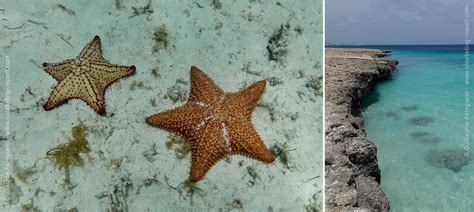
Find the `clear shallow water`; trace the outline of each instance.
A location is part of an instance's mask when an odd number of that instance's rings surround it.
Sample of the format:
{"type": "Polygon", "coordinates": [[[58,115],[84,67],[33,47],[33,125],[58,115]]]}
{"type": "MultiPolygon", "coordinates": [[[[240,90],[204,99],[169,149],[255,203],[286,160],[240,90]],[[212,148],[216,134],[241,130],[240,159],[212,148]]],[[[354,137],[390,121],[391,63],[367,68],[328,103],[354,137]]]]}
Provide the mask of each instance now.
{"type": "MultiPolygon", "coordinates": [[[[364,108],[362,113],[368,138],[374,142],[378,148],[379,163],[382,173],[382,185],[383,189],[390,199],[392,211],[474,211],[474,164],[472,159],[462,166],[466,161],[462,149],[464,145],[474,146],[472,141],[474,124],[469,127],[471,139],[469,143],[464,143],[465,74],[463,45],[458,46],[386,46],[370,47],[393,50],[391,57],[400,61],[397,72],[389,80],[378,83],[375,91],[370,93],[364,100],[364,108]],[[457,152],[448,152],[449,156],[443,157],[440,152],[454,149],[461,150],[457,152]],[[443,167],[444,161],[449,166],[443,167]]],[[[474,120],[474,108],[470,107],[471,112],[470,119],[474,120]]],[[[474,85],[470,85],[470,92],[474,92],[474,85]]],[[[471,70],[474,58],[471,53],[471,70]]],[[[471,94],[470,103],[474,101],[471,94]]],[[[472,75],[470,82],[474,83],[472,75]]],[[[472,149],[467,152],[473,154],[472,149]]]]}

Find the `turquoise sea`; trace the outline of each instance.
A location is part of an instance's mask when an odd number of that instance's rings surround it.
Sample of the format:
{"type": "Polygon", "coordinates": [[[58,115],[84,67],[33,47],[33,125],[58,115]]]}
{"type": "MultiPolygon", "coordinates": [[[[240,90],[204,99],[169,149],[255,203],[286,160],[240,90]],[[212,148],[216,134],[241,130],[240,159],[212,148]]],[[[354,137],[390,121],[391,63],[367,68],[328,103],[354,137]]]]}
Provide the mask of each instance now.
{"type": "MultiPolygon", "coordinates": [[[[474,166],[472,152],[474,133],[474,124],[465,124],[474,121],[474,107],[470,106],[474,101],[474,77],[470,76],[469,84],[466,86],[466,73],[473,69],[474,56],[465,53],[464,45],[439,45],[437,46],[372,46],[364,48],[388,49],[393,51],[389,57],[400,62],[394,75],[388,80],[378,83],[375,88],[364,100],[362,113],[368,138],[378,147],[379,164],[382,172],[382,188],[389,197],[392,211],[474,211],[474,166]]],[[[471,51],[474,46],[470,46],[471,51]]]]}

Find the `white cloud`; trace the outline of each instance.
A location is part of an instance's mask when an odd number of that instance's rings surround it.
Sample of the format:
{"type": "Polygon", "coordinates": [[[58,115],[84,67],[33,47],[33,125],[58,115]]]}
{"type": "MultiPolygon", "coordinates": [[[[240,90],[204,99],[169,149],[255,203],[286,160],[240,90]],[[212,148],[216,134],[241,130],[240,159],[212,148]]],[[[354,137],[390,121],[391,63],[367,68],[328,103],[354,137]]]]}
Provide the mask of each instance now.
{"type": "Polygon", "coordinates": [[[473,4],[474,0],[374,0],[326,0],[326,41],[333,43],[423,43],[456,43],[460,37],[455,32],[463,32],[464,28],[464,5],[469,2],[473,4]]]}

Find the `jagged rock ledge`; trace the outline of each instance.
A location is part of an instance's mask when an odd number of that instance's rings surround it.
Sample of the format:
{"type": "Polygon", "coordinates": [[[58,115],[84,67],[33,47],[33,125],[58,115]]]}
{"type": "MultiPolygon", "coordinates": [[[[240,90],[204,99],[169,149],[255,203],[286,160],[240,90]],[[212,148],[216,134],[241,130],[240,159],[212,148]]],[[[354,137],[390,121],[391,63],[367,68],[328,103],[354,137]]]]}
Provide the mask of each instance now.
{"type": "Polygon", "coordinates": [[[367,139],[362,120],[356,115],[360,113],[362,99],[373,87],[377,81],[388,78],[396,68],[398,61],[383,59],[390,51],[367,49],[326,48],[325,91],[325,117],[326,121],[325,130],[325,157],[326,211],[355,210],[376,210],[388,211],[390,207],[388,199],[380,186],[381,175],[377,160],[377,149],[373,143],[367,139]]]}

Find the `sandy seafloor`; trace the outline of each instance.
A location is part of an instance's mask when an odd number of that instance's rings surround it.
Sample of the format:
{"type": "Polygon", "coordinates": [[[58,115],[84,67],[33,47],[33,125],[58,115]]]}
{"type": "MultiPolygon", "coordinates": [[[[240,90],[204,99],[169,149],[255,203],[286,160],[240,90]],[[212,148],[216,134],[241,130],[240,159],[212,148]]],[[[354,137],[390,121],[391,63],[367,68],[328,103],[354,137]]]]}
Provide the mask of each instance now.
{"type": "Polygon", "coordinates": [[[222,1],[221,7],[215,7],[212,0],[192,1],[152,1],[145,13],[133,17],[133,7],[144,7],[148,0],[124,1],[117,7],[114,1],[62,1],[63,9],[53,0],[27,1],[14,1],[0,0],[0,64],[4,71],[8,55],[10,62],[10,136],[6,136],[5,102],[6,76],[3,71],[0,78],[2,91],[0,130],[1,180],[0,195],[2,199],[0,211],[38,210],[47,211],[77,210],[82,211],[103,211],[120,205],[129,211],[157,211],[191,209],[296,210],[322,208],[322,95],[315,85],[322,75],[322,2],[310,0],[298,1],[222,1]],[[169,132],[148,126],[144,121],[145,117],[183,104],[187,98],[174,102],[167,95],[175,95],[170,90],[189,93],[189,70],[194,64],[210,76],[224,91],[234,92],[261,79],[268,79],[267,87],[253,115],[253,123],[268,147],[286,144],[289,158],[288,167],[279,160],[269,165],[241,156],[233,156],[216,164],[197,186],[202,190],[191,193],[183,183],[188,177],[191,158],[189,153],[184,159],[177,159],[174,149],[167,149],[165,144],[169,139],[169,132]],[[107,116],[99,116],[82,101],[72,100],[51,111],[44,111],[42,106],[57,82],[37,65],[46,62],[56,62],[76,56],[95,34],[101,37],[104,57],[112,63],[137,66],[136,74],[112,84],[107,90],[105,96],[107,116]],[[86,137],[91,148],[90,159],[83,155],[83,166],[70,168],[72,190],[61,187],[64,175],[51,160],[45,159],[46,152],[71,138],[71,128],[82,122],[89,129],[86,137]],[[281,25],[285,25],[279,45],[288,52],[277,61],[269,60],[268,44],[271,37],[279,30],[281,25]],[[169,34],[169,47],[153,53],[153,30],[163,25],[169,34]],[[159,69],[159,76],[152,75],[152,69],[159,69]],[[151,185],[143,185],[147,178],[151,185]],[[153,98],[156,103],[154,107],[151,103],[153,98]]]}

